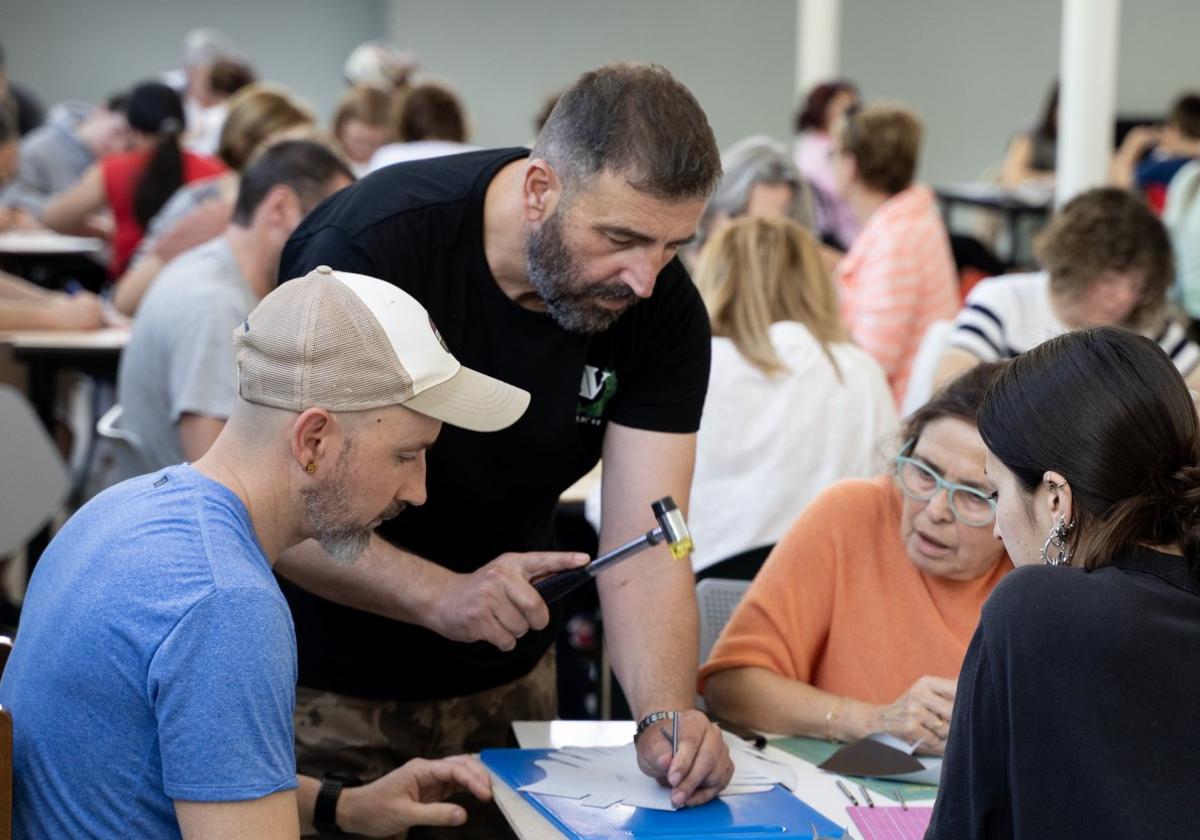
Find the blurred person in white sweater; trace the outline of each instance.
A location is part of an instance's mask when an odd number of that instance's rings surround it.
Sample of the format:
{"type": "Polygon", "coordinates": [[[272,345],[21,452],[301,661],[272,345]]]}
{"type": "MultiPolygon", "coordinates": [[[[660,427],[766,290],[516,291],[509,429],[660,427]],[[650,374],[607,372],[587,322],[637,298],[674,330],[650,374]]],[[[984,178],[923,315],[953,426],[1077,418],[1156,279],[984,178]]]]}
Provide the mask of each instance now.
{"type": "Polygon", "coordinates": [[[713,350],[710,385],[699,432],[689,522],[695,541],[694,570],[720,577],[744,577],[745,569],[721,569],[718,564],[743,551],[775,542],[810,500],[828,485],[842,478],[877,475],[882,465],[878,441],[896,433],[899,421],[882,368],[868,353],[853,344],[839,316],[837,292],[821,260],[815,238],[792,219],[746,218],[736,220],[712,236],[700,256],[694,276],[712,320],[713,350]]]}

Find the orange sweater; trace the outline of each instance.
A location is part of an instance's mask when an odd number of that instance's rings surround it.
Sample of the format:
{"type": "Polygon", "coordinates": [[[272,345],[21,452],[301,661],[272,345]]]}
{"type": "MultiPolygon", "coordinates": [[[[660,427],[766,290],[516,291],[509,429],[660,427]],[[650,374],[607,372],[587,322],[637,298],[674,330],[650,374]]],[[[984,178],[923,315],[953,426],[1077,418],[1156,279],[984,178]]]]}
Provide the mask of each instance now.
{"type": "Polygon", "coordinates": [[[956,678],[986,597],[1012,566],[1007,557],[999,552],[994,570],[973,581],[958,582],[926,574],[909,560],[900,537],[902,499],[889,475],[868,480],[850,479],[833,484],[807,507],[771,554],[723,632],[700,673],[700,688],[710,674],[733,667],[759,667],[831,692],[875,704],[891,703],[923,675],[956,678]]]}

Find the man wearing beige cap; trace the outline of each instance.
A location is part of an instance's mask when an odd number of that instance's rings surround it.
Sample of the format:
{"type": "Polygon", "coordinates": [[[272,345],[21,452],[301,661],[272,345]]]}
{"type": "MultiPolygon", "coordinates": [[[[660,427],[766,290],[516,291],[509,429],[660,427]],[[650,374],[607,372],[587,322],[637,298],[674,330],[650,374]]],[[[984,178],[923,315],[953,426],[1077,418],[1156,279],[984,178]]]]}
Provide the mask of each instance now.
{"type": "Polygon", "coordinates": [[[240,393],[222,434],[201,459],[124,482],[96,497],[67,522],[42,557],[30,583],[16,646],[0,683],[0,700],[14,718],[15,837],[98,837],[286,838],[321,827],[370,836],[396,836],[416,824],[462,825],[464,808],[441,801],[459,791],[490,799],[487,772],[467,756],[409,762],[372,783],[340,793],[296,772],[293,724],[297,670],[292,620],[271,570],[280,552],[309,538],[318,541],[335,563],[353,563],[378,524],[425,500],[425,454],[446,422],[484,433],[516,422],[528,405],[528,393],[462,366],[445,349],[425,309],[406,293],[377,279],[321,268],[270,293],[234,332],[240,393]]]}
{"type": "MultiPolygon", "coordinates": [[[[298,758],[311,772],[355,771],[369,777],[406,755],[457,753],[506,744],[512,721],[555,717],[553,644],[558,626],[530,582],[546,565],[526,558],[555,546],[554,513],[559,495],[603,457],[602,552],[654,528],[651,502],[671,494],[685,511],[708,375],[711,338],[707,312],[676,253],[693,235],[707,198],[720,174],[719,152],[703,111],[688,89],[660,66],[610,65],[585,74],[560,98],[532,149],[488,150],[383,168],[324,203],[305,219],[284,249],[281,277],[298,275],[320,264],[372,274],[410,292],[430,311],[452,350],[465,362],[532,392],[531,408],[517,424],[492,437],[449,429],[431,455],[430,503],[412,516],[383,525],[358,567],[333,568],[310,543],[280,560],[279,572],[300,586],[284,587],[296,622],[300,661],[297,722],[298,758]]],[[[612,666],[643,729],[637,741],[640,769],[670,785],[676,805],[707,802],[727,783],[733,769],[720,734],[695,707],[698,621],[691,567],[660,546],[607,569],[596,577],[612,666]],[[676,718],[679,744],[670,748],[676,718]]],[[[505,828],[474,821],[463,836],[498,838],[505,828]]]]}

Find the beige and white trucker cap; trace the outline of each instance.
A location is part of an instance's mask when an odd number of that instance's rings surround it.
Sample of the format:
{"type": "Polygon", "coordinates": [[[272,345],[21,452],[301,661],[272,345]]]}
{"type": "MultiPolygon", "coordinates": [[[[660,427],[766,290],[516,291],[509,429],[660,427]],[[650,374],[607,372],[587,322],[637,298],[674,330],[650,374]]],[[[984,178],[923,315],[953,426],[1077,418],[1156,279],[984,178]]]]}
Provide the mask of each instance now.
{"type": "Polygon", "coordinates": [[[240,396],[249,402],[295,411],[321,406],[332,411],[359,411],[398,404],[458,427],[480,432],[502,430],[522,416],[531,396],[525,391],[462,366],[449,352],[423,306],[403,290],[377,279],[320,266],[303,278],[286,282],[267,295],[234,332],[240,396]]]}

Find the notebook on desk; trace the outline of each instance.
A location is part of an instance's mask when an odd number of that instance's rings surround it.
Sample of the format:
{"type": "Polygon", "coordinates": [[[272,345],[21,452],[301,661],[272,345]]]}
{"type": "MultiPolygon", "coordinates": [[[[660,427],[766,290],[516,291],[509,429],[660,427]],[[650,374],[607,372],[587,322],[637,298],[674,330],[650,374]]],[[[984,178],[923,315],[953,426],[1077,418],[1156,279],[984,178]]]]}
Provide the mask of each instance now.
{"type": "MultiPolygon", "coordinates": [[[[778,785],[763,793],[742,794],[718,799],[701,806],[671,811],[636,808],[620,804],[602,808],[585,805],[574,799],[520,792],[521,796],[566,836],[575,840],[676,840],[699,836],[745,840],[778,840],[782,836],[806,840],[812,836],[812,825],[824,836],[843,837],[843,829],[778,785]]],[[[515,790],[540,779],[544,772],[534,764],[555,751],[546,749],[492,749],[481,752],[483,763],[515,790]]]]}
{"type": "Polygon", "coordinates": [[[865,840],[922,840],[930,823],[933,809],[929,806],[889,807],[875,807],[853,806],[846,809],[865,840]]]}

